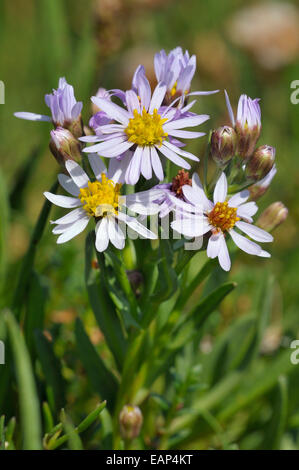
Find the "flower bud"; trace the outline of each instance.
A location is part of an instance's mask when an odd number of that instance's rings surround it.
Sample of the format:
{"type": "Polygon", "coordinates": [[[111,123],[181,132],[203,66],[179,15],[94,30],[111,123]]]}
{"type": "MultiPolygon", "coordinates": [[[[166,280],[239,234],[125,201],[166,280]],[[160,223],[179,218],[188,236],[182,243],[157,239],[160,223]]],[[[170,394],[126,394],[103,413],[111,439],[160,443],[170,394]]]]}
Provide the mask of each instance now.
{"type": "Polygon", "coordinates": [[[81,115],[76,119],[69,123],[67,121],[64,125],[64,127],[72,133],[74,137],[78,138],[83,136],[83,129],[84,127],[81,115]]]}
{"type": "Polygon", "coordinates": [[[271,232],[285,221],[288,215],[288,210],[282,202],[275,202],[270,205],[260,216],[257,221],[257,225],[261,228],[266,231],[271,232]]]}
{"type": "Polygon", "coordinates": [[[224,126],[213,131],[211,138],[211,155],[213,159],[217,164],[221,166],[226,164],[236,153],[237,143],[237,135],[234,129],[228,126],[224,126]]]}
{"type": "Polygon", "coordinates": [[[252,179],[254,181],[260,181],[270,172],[273,167],[275,159],[275,155],[276,151],[275,148],[267,145],[264,145],[257,148],[254,153],[248,161],[245,172],[248,179],[252,179]]]}
{"type": "Polygon", "coordinates": [[[258,99],[253,100],[245,95],[241,95],[238,106],[237,117],[235,128],[238,138],[238,155],[244,159],[246,159],[251,156],[254,151],[257,142],[260,136],[261,130],[261,112],[258,99]]]}
{"type": "Polygon", "coordinates": [[[119,419],[120,423],[120,428],[121,434],[124,439],[130,440],[134,439],[139,436],[141,428],[143,421],[143,417],[140,408],[136,406],[129,405],[125,405],[120,413],[119,419]]]}
{"type": "Polygon", "coordinates": [[[81,145],[80,143],[69,130],[59,127],[51,132],[50,149],[53,154],[60,165],[64,167],[65,165],[65,161],[70,159],[75,161],[80,162],[81,158],[81,145]]]}

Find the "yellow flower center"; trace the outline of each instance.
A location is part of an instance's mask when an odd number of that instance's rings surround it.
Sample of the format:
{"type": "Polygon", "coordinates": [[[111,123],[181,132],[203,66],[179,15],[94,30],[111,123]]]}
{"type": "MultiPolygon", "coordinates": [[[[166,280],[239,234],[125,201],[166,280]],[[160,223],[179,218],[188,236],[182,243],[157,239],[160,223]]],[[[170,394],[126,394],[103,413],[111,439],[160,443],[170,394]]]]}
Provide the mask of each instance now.
{"type": "Polygon", "coordinates": [[[212,211],[208,214],[208,218],[211,225],[215,227],[217,231],[221,230],[223,232],[227,231],[234,227],[234,225],[241,219],[237,215],[237,208],[233,208],[228,206],[228,202],[217,202],[212,211]]]}
{"type": "Polygon", "coordinates": [[[83,205],[84,210],[91,216],[102,217],[108,214],[117,214],[120,204],[120,197],[121,184],[116,184],[111,180],[108,179],[105,173],[102,173],[101,177],[101,181],[89,182],[87,187],[80,189],[79,199],[83,205]]]}
{"type": "Polygon", "coordinates": [[[148,113],[144,107],[141,115],[137,110],[133,110],[134,117],[129,120],[128,126],[125,130],[126,135],[127,134],[129,141],[140,146],[145,146],[162,145],[163,140],[169,135],[163,131],[163,125],[167,120],[168,118],[162,119],[158,112],[155,108],[153,114],[148,113]]]}

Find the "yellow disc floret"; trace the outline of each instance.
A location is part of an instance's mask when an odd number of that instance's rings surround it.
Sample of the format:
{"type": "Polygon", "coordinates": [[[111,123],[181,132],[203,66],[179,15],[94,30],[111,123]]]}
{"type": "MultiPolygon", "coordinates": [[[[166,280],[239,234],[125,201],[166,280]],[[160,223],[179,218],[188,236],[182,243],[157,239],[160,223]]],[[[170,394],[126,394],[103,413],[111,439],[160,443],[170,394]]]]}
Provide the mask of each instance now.
{"type": "Polygon", "coordinates": [[[208,214],[208,218],[211,225],[213,225],[217,231],[221,230],[223,232],[227,231],[234,227],[234,225],[241,219],[237,215],[237,208],[229,207],[227,202],[217,202],[212,211],[208,214]]]}
{"type": "Polygon", "coordinates": [[[125,130],[126,135],[127,134],[129,141],[140,146],[145,146],[162,145],[163,140],[169,135],[163,131],[163,125],[167,120],[167,118],[163,119],[161,117],[158,113],[157,109],[154,109],[153,114],[148,113],[144,107],[141,115],[136,108],[133,113],[134,117],[129,120],[128,126],[125,130]]]}
{"type": "Polygon", "coordinates": [[[84,210],[91,216],[102,217],[108,214],[117,214],[120,204],[120,196],[121,184],[115,183],[107,178],[106,174],[102,172],[101,181],[89,182],[87,187],[80,189],[79,199],[83,205],[84,210]]]}

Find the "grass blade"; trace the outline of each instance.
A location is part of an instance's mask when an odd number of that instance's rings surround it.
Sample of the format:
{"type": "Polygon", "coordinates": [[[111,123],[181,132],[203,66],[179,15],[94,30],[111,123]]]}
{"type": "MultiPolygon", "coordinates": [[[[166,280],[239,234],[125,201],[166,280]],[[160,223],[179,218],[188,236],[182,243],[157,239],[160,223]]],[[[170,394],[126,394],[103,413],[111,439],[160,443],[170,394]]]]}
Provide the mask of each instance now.
{"type": "Polygon", "coordinates": [[[7,311],[5,314],[5,318],[8,330],[14,358],[15,362],[20,404],[21,421],[23,432],[23,450],[39,450],[42,448],[41,441],[41,420],[39,406],[39,402],[36,389],[30,357],[23,337],[20,329],[12,313],[7,311]]]}

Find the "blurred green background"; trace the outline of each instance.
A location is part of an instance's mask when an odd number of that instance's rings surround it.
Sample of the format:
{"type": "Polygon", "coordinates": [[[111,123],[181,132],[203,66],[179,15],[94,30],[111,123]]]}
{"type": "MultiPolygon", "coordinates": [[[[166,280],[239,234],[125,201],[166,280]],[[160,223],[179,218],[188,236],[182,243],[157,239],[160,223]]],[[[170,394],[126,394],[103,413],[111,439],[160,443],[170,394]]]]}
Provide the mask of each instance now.
{"type": "MultiPolygon", "coordinates": [[[[275,1],[261,2],[234,0],[218,1],[178,0],[15,0],[0,0],[0,78],[5,84],[5,105],[0,105],[0,150],[2,179],[1,192],[10,199],[9,227],[1,254],[9,260],[8,280],[13,288],[20,261],[28,245],[31,232],[43,202],[43,191],[48,190],[59,169],[48,149],[49,124],[20,121],[13,116],[14,111],[28,111],[47,114],[44,95],[57,86],[59,77],[64,76],[74,87],[77,100],[84,102],[83,116],[86,124],[91,114],[90,98],[99,87],[128,89],[136,66],[140,63],[145,65],[148,77],[153,80],[153,54],[163,48],[168,51],[178,45],[197,55],[198,66],[192,89],[209,90],[220,89],[221,93],[200,99],[197,109],[212,116],[205,130],[229,123],[222,89],[227,89],[235,109],[241,92],[261,99],[263,129],[260,143],[275,146],[278,172],[269,190],[260,203],[261,210],[274,201],[281,201],[289,208],[289,218],[275,233],[275,242],[271,248],[272,258],[266,261],[240,254],[229,276],[240,285],[223,303],[214,326],[206,338],[206,347],[234,321],[254,309],[254,300],[262,282],[268,273],[274,274],[275,285],[270,324],[263,339],[263,353],[271,357],[280,349],[287,349],[291,340],[299,338],[299,242],[298,238],[299,198],[299,106],[290,103],[291,82],[299,78],[299,9],[296,2],[275,1]]],[[[65,380],[69,381],[68,404],[78,410],[88,408],[88,402],[96,400],[87,380],[73,356],[73,323],[77,314],[84,314],[87,328],[92,341],[102,351],[103,339],[89,310],[83,279],[83,236],[64,246],[57,246],[50,230],[46,230],[37,256],[36,269],[43,276],[45,287],[43,302],[48,325],[56,339],[55,346],[57,355],[63,359],[65,380]]],[[[298,386],[299,365],[292,368],[293,387],[298,386]]],[[[203,158],[204,144],[204,139],[192,149],[203,158]]],[[[296,446],[297,434],[283,443],[287,447],[296,446]]],[[[292,413],[299,414],[299,403],[294,401],[292,413]]],[[[251,447],[244,437],[243,448],[251,447]]]]}

